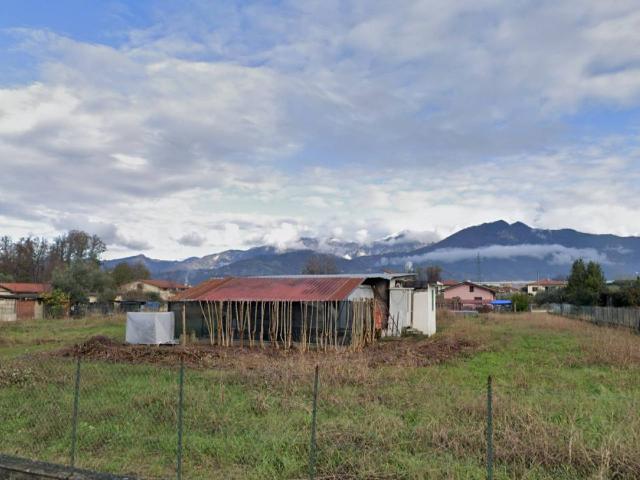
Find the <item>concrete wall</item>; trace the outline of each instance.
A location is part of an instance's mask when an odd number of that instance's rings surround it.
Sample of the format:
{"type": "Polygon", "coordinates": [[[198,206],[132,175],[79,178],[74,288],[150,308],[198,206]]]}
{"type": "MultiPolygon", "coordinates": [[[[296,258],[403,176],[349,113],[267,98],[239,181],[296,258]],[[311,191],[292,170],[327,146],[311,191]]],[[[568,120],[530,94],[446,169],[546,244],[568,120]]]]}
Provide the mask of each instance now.
{"type": "Polygon", "coordinates": [[[4,322],[9,321],[17,321],[16,303],[15,305],[16,299],[6,299],[0,298],[0,321],[4,322]]]}
{"type": "Polygon", "coordinates": [[[34,310],[34,319],[36,319],[40,320],[44,318],[44,305],[42,301],[38,300],[35,305],[34,310]]]}

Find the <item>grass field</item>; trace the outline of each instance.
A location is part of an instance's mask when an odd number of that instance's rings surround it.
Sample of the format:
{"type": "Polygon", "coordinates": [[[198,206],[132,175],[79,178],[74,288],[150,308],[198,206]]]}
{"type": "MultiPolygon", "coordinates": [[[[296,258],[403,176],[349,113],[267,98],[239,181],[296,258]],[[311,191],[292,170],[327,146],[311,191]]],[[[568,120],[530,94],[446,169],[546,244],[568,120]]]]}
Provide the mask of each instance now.
{"type": "MultiPolygon", "coordinates": [[[[318,478],[485,478],[486,378],[494,376],[496,478],[560,479],[640,478],[640,337],[626,331],[608,329],[545,314],[521,314],[458,318],[439,316],[439,333],[430,340],[408,338],[391,341],[362,354],[277,354],[218,350],[213,360],[186,369],[184,478],[303,478],[307,476],[313,368],[317,362],[321,371],[318,423],[318,478]],[[464,342],[472,347],[458,350],[452,347],[464,342]]],[[[170,360],[154,364],[107,361],[83,360],[78,433],[77,466],[159,479],[175,477],[178,368],[170,360]]],[[[68,462],[75,362],[48,353],[99,334],[123,341],[124,319],[82,319],[0,324],[0,451],[42,460],[68,462]]],[[[164,351],[154,350],[155,359],[164,351]]]]}

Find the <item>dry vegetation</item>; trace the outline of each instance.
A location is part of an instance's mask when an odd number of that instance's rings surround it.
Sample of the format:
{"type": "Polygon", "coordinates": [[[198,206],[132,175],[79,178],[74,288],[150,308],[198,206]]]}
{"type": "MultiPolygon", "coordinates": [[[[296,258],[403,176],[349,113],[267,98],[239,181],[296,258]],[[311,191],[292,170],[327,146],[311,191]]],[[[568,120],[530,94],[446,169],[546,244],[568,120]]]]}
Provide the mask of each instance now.
{"type": "MultiPolygon", "coordinates": [[[[484,478],[486,404],[485,385],[487,374],[494,375],[496,478],[563,479],[640,478],[640,337],[628,331],[596,327],[586,323],[542,314],[467,317],[439,316],[439,334],[431,339],[411,338],[383,341],[363,352],[303,353],[292,351],[191,346],[186,348],[124,346],[118,338],[101,337],[17,359],[0,369],[0,387],[17,394],[53,381],[65,388],[72,378],[70,357],[79,352],[85,360],[84,373],[85,388],[81,450],[82,466],[154,477],[171,477],[175,431],[176,364],[182,355],[187,363],[185,472],[188,478],[302,478],[306,474],[312,370],[316,363],[320,364],[321,380],[318,428],[318,469],[320,478],[484,478]],[[59,361],[65,368],[55,372],[59,361]]],[[[0,434],[16,433],[17,425],[0,427],[0,434]]],[[[11,396],[0,397],[0,408],[5,408],[11,396]]],[[[60,442],[60,455],[67,451],[65,442],[60,442]]]]}

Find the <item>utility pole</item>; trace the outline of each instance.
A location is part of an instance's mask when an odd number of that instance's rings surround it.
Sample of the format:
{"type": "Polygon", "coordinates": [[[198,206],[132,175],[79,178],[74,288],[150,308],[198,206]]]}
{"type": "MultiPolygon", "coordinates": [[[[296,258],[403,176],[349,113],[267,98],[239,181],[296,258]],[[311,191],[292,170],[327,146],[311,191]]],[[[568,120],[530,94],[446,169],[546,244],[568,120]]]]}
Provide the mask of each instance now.
{"type": "Polygon", "coordinates": [[[476,265],[477,263],[477,281],[478,283],[482,282],[482,274],[481,257],[479,251],[477,254],[476,265]]]}

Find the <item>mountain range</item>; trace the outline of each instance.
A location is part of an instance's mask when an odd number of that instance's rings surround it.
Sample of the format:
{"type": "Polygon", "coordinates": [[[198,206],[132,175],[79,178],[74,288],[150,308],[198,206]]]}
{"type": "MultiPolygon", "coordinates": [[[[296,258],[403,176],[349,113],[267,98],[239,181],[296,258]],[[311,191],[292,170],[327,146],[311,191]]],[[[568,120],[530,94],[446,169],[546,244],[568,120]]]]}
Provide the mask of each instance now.
{"type": "Polygon", "coordinates": [[[182,260],[158,260],[141,255],[104,261],[104,268],[112,268],[120,262],[144,264],[154,277],[194,284],[210,277],[261,275],[299,274],[310,257],[319,253],[332,256],[339,271],[345,273],[388,271],[404,271],[415,266],[440,265],[443,270],[443,277],[484,281],[528,280],[545,277],[549,278],[567,276],[573,260],[580,258],[599,262],[609,279],[635,277],[640,271],[640,237],[623,237],[606,234],[588,234],[569,229],[552,230],[532,228],[520,222],[510,224],[501,220],[463,229],[440,241],[429,243],[427,239],[411,232],[404,232],[367,244],[331,239],[324,241],[312,238],[301,238],[296,247],[284,250],[271,246],[260,246],[245,250],[229,250],[201,257],[193,257],[182,260]]]}

